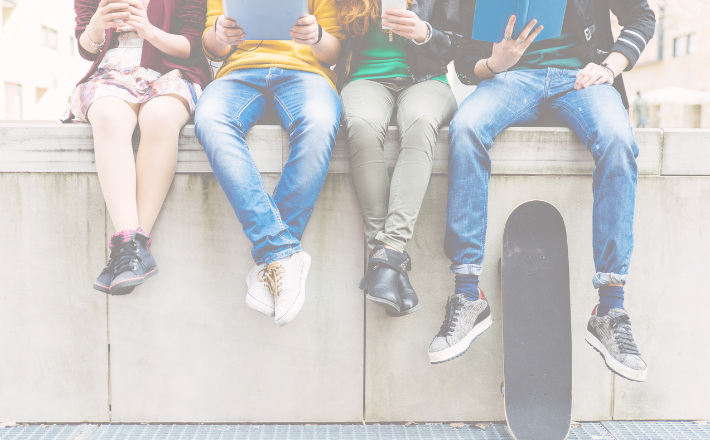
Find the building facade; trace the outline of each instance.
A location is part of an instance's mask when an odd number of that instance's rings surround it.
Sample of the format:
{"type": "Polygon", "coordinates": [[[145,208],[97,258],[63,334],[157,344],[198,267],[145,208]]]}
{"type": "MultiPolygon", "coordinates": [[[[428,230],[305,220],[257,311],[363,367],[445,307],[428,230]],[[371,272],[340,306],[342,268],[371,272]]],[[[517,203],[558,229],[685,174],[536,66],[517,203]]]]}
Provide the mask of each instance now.
{"type": "MultiPolygon", "coordinates": [[[[636,67],[624,75],[630,100],[636,99],[637,92],[648,93],[672,87],[677,87],[702,92],[710,92],[710,4],[709,0],[648,0],[656,14],[657,22],[655,37],[649,43],[636,67]]],[[[703,104],[684,104],[677,102],[671,97],[658,100],[666,102],[650,102],[650,126],[668,128],[710,128],[710,101],[703,104]]]]}
{"type": "Polygon", "coordinates": [[[90,64],[79,56],[74,35],[74,12],[72,0],[0,0],[2,7],[0,14],[0,119],[57,120],[68,107],[69,98],[77,82],[89,68],[90,64]]]}

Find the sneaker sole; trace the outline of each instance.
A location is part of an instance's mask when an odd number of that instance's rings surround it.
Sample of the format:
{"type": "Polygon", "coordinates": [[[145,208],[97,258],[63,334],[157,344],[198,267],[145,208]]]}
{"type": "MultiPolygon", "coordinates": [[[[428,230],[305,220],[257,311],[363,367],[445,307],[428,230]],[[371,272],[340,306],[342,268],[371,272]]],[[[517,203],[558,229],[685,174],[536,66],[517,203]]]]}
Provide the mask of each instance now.
{"type": "Polygon", "coordinates": [[[386,311],[386,314],[391,317],[401,317],[406,316],[420,309],[421,304],[417,304],[416,306],[403,312],[396,313],[389,310],[386,311]]]}
{"type": "Polygon", "coordinates": [[[431,364],[437,364],[449,361],[464,354],[470,347],[474,340],[490,327],[492,324],[492,316],[489,315],[488,317],[472,328],[472,329],[466,336],[466,337],[453,346],[448,348],[448,349],[433,353],[429,351],[429,356],[431,364]]]}
{"type": "Polygon", "coordinates": [[[103,293],[107,293],[106,294],[110,293],[110,291],[109,287],[94,283],[93,286],[94,289],[103,293]]]}
{"type": "Polygon", "coordinates": [[[311,262],[311,257],[307,254],[306,254],[301,272],[300,287],[301,292],[294,302],[291,307],[282,317],[275,320],[276,324],[282,327],[286,325],[292,321],[300,311],[305,301],[305,285],[311,262]]]}
{"type": "Polygon", "coordinates": [[[390,311],[399,314],[400,312],[399,306],[396,304],[384,299],[372,296],[368,293],[366,296],[367,299],[373,302],[379,306],[383,307],[387,310],[388,314],[390,311]]]}
{"type": "Polygon", "coordinates": [[[645,381],[647,370],[641,371],[632,369],[622,364],[611,356],[599,339],[594,336],[591,332],[587,331],[586,341],[590,345],[601,355],[608,369],[618,375],[632,381],[642,382],[645,381]]]}
{"type": "Polygon", "coordinates": [[[159,273],[157,266],[154,270],[148,273],[142,277],[138,277],[120,282],[111,286],[109,294],[114,295],[125,295],[131,293],[135,287],[143,283],[150,278],[151,278],[159,273]]]}

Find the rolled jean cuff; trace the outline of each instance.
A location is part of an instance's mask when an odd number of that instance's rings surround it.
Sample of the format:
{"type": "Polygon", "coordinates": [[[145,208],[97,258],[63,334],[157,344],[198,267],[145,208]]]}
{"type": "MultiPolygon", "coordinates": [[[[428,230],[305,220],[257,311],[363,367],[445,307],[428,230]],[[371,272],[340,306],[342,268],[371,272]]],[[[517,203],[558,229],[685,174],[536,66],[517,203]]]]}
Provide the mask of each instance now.
{"type": "Polygon", "coordinates": [[[268,253],[261,262],[254,262],[257,264],[263,263],[268,265],[278,260],[286,258],[298,252],[302,251],[301,245],[299,244],[296,246],[290,247],[280,250],[277,252],[268,253]]]}
{"type": "Polygon", "coordinates": [[[376,234],[375,240],[392,247],[401,253],[405,252],[404,251],[404,246],[400,243],[394,240],[393,240],[381,231],[376,234]]]}
{"type": "Polygon", "coordinates": [[[474,275],[479,276],[482,272],[482,267],[478,265],[474,264],[452,264],[450,267],[451,272],[455,274],[459,274],[474,275]]]}
{"type": "Polygon", "coordinates": [[[627,275],[624,275],[612,273],[602,273],[600,272],[595,274],[592,281],[595,288],[598,289],[603,286],[611,284],[620,284],[625,285],[627,280],[627,275]]]}

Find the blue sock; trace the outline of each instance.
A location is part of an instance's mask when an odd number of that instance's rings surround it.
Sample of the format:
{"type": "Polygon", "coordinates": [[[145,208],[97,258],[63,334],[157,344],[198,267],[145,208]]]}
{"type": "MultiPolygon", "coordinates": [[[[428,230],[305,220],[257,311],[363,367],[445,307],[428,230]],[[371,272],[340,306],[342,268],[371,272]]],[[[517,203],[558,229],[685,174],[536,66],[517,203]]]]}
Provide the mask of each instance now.
{"type": "Polygon", "coordinates": [[[479,280],[477,275],[463,274],[457,274],[455,282],[455,289],[454,294],[463,294],[467,300],[474,301],[479,300],[479,294],[478,290],[479,280]]]}
{"type": "Polygon", "coordinates": [[[611,308],[616,308],[623,309],[624,294],[624,290],[623,286],[603,286],[599,288],[599,306],[597,310],[597,316],[605,316],[611,308]]]}

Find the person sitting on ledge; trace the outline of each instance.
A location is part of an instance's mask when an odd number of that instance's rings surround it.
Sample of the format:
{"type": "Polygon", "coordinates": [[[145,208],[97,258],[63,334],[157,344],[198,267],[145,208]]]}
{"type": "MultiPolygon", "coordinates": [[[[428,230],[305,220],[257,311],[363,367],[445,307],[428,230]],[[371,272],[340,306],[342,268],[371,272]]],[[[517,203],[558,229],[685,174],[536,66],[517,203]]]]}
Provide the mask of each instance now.
{"type": "Polygon", "coordinates": [[[302,250],[301,239],[327,175],[331,153],[339,127],[341,104],[335,89],[336,76],[328,66],[334,65],[341,51],[341,29],[337,22],[335,0],[314,0],[308,2],[310,14],[299,19],[290,30],[293,41],[246,41],[249,37],[235,22],[224,17],[222,0],[208,0],[207,29],[203,35],[204,49],[210,59],[225,61],[215,80],[205,91],[196,112],[196,135],[205,150],[215,175],[242,225],[245,234],[252,244],[252,256],[255,264],[246,278],[248,289],[246,300],[248,306],[270,317],[280,326],[288,324],[300,312],[305,300],[305,284],[311,261],[310,256],[302,250]],[[268,111],[275,109],[280,123],[288,132],[290,152],[273,195],[268,193],[246,143],[246,134],[268,111]]]}
{"type": "Polygon", "coordinates": [[[95,161],[102,192],[116,233],[110,238],[110,259],[94,283],[94,289],[114,295],[128,294],[138,285],[158,273],[158,266],[151,253],[151,232],[175,174],[177,159],[179,133],[194,111],[202,89],[210,80],[211,72],[202,52],[200,36],[204,28],[206,0],[75,0],[76,34],[81,57],[94,62],[89,71],[79,83],[71,97],[70,108],[63,121],[91,122],[94,140],[95,161]],[[134,162],[132,135],[138,123],[141,135],[137,157],[134,162]]]}
{"type": "Polygon", "coordinates": [[[447,66],[453,59],[456,47],[453,41],[453,32],[458,30],[458,0],[410,0],[409,9],[389,9],[381,12],[380,0],[341,0],[338,9],[339,22],[347,29],[348,39],[336,69],[340,84],[346,84],[341,94],[347,131],[353,182],[361,208],[367,242],[371,250],[367,271],[359,287],[366,291],[368,299],[385,308],[388,315],[396,317],[408,315],[419,309],[420,305],[407,273],[412,262],[404,250],[414,231],[414,227],[432,172],[433,154],[439,128],[450,121],[457,108],[456,100],[446,78],[447,66]],[[395,106],[399,130],[400,150],[391,183],[384,155],[384,144],[387,131],[395,106]]]}
{"type": "Polygon", "coordinates": [[[586,0],[568,0],[561,36],[533,44],[542,28],[532,19],[518,35],[513,35],[516,16],[510,18],[502,41],[495,44],[471,40],[475,2],[461,2],[464,39],[455,60],[456,73],[464,84],[478,84],[477,88],[462,104],[450,126],[449,182],[445,250],[457,279],[454,294],[447,305],[447,320],[428,349],[431,363],[445,362],[464,353],[474,339],[490,326],[488,303],[478,286],[484,254],[491,161],[488,151],[499,133],[511,125],[530,124],[546,114],[577,132],[597,163],[593,176],[593,253],[596,270],[592,282],[599,291],[599,303],[594,309],[588,323],[587,341],[601,353],[610,369],[631,380],[644,381],[647,368],[632,337],[629,316],[623,307],[624,291],[633,244],[633,228],[637,178],[637,146],[627,112],[628,105],[620,72],[632,68],[653,35],[656,18],[645,0],[620,0],[607,3],[623,27],[617,41],[613,40],[609,13],[599,9],[603,3],[586,0]]]}

